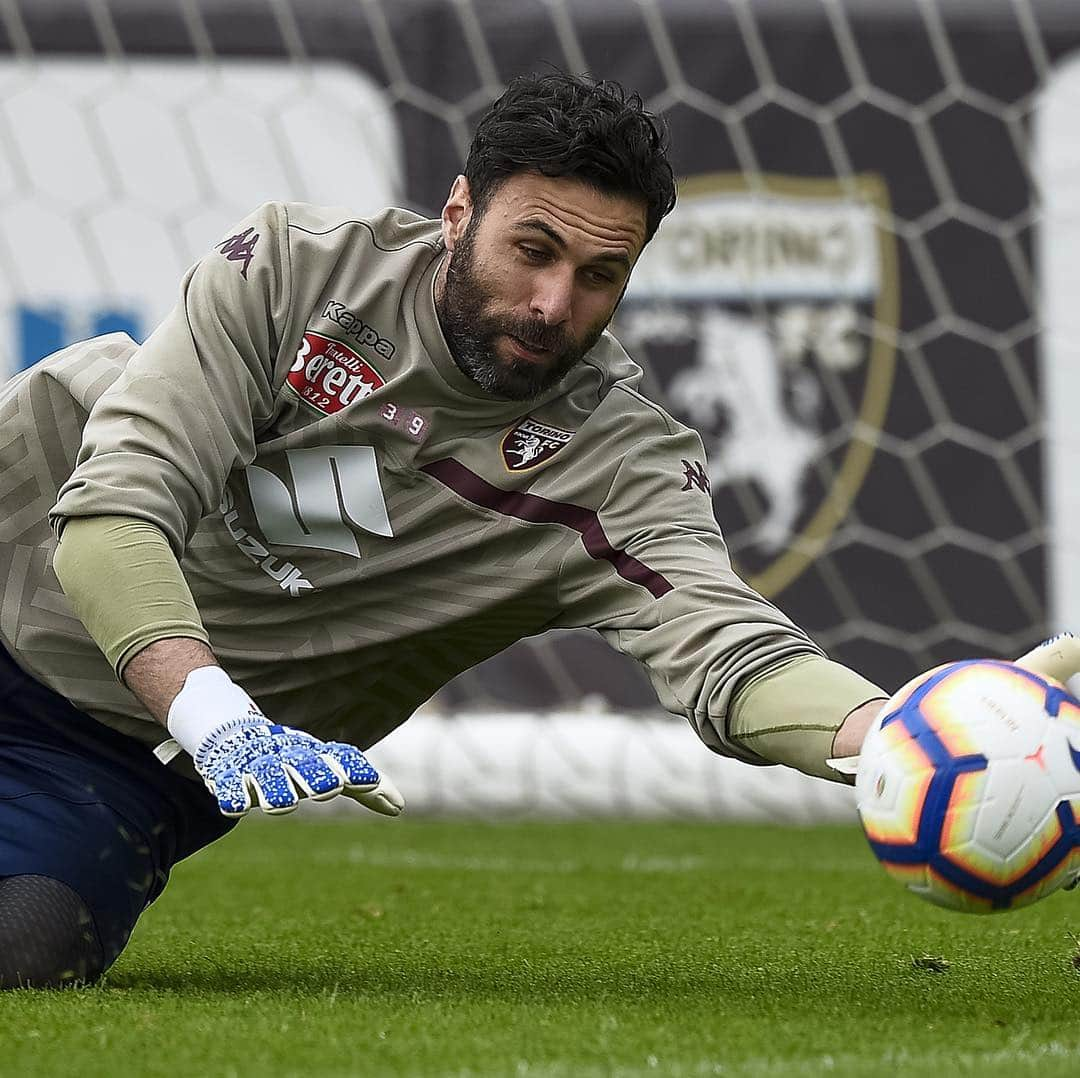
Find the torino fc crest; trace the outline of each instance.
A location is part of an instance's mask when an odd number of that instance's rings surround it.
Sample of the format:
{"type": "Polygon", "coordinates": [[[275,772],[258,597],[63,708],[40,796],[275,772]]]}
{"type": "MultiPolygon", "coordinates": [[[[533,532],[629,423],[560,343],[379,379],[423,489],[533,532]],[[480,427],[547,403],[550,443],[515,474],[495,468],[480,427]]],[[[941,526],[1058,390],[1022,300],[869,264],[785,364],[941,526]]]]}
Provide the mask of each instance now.
{"type": "Polygon", "coordinates": [[[549,459],[570,441],[573,433],[527,418],[521,421],[504,436],[501,447],[504,464],[509,471],[520,472],[537,466],[549,459]]]}
{"type": "Polygon", "coordinates": [[[641,257],[614,330],[620,340],[650,371],[668,408],[701,433],[709,457],[707,475],[719,522],[742,572],[761,593],[775,596],[807,567],[843,518],[868,469],[892,384],[898,302],[894,238],[880,226],[888,208],[884,185],[877,177],[853,177],[844,182],[758,175],[752,188],[738,176],[722,174],[691,179],[682,185],[678,206],[641,257]]]}

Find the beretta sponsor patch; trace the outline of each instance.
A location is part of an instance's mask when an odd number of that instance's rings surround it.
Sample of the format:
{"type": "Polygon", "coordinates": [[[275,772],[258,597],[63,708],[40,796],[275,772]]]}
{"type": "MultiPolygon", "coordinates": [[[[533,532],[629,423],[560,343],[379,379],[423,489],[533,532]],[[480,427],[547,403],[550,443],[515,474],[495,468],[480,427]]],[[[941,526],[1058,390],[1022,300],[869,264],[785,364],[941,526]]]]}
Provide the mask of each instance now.
{"type": "Polygon", "coordinates": [[[549,459],[568,443],[573,433],[527,418],[509,430],[502,440],[501,449],[504,463],[508,470],[518,472],[537,466],[549,459]]]}
{"type": "Polygon", "coordinates": [[[363,400],[384,385],[385,381],[376,369],[355,351],[342,343],[309,330],[304,336],[294,362],[287,376],[287,382],[302,399],[326,414],[333,414],[357,401],[363,400]]]}

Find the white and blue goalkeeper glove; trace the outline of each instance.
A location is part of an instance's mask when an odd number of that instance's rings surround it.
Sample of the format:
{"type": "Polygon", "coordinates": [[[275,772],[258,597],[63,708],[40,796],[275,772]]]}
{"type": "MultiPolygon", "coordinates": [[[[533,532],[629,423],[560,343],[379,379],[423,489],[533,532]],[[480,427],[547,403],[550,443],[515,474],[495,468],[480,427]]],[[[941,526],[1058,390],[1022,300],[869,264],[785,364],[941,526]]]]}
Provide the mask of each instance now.
{"type": "Polygon", "coordinates": [[[1080,672],[1080,638],[1069,632],[1062,632],[1044,641],[1026,654],[1015,660],[1016,664],[1031,672],[1066,683],[1080,672]]]}
{"type": "Polygon", "coordinates": [[[358,748],[341,742],[325,742],[300,730],[270,723],[247,693],[219,667],[205,667],[191,672],[169,709],[167,727],[180,746],[191,755],[197,770],[225,816],[240,817],[254,807],[273,815],[295,810],[301,797],[323,802],[340,794],[384,815],[397,816],[405,802],[392,782],[374,768],[358,748]]]}

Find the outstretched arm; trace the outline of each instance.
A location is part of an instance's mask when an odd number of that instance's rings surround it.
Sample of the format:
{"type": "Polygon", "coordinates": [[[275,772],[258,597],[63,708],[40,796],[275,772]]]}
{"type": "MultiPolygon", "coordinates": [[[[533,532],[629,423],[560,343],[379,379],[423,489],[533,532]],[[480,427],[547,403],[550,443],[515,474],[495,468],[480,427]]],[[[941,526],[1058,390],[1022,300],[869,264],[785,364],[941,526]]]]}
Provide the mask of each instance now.
{"type": "MultiPolygon", "coordinates": [[[[291,271],[285,207],[267,204],[246,219],[247,257],[236,261],[220,244],[185,276],[178,305],[127,362],[123,374],[96,400],[85,425],[76,466],[49,514],[59,540],[53,567],[76,612],[122,679],[187,752],[226,814],[239,815],[255,805],[268,811],[287,811],[301,796],[328,797],[341,792],[364,801],[380,787],[379,777],[356,747],[322,743],[308,734],[271,724],[248,695],[218,665],[178,561],[202,519],[218,508],[228,476],[255,458],[259,430],[274,410],[274,391],[288,358],[283,345],[291,302],[291,271]]],[[[368,804],[380,811],[400,811],[397,791],[387,804],[368,804]]]]}
{"type": "Polygon", "coordinates": [[[846,771],[838,771],[831,763],[836,757],[857,754],[861,742],[889,694],[842,664],[811,654],[788,662],[772,664],[736,689],[727,719],[727,734],[740,748],[770,762],[785,764],[814,775],[841,781],[852,781],[846,771]]]}
{"type": "Polygon", "coordinates": [[[337,742],[324,743],[306,733],[271,723],[241,686],[235,684],[216,661],[181,569],[163,534],[152,525],[129,517],[77,517],[64,528],[54,561],[57,574],[78,615],[120,676],[153,716],[193,758],[195,766],[226,816],[241,816],[255,806],[269,813],[289,812],[304,797],[321,800],[343,794],[384,815],[398,815],[405,803],[392,783],[374,769],[357,747],[337,742]]]}
{"type": "Polygon", "coordinates": [[[603,537],[626,562],[619,571],[573,547],[563,564],[561,590],[567,624],[596,627],[610,643],[645,665],[663,706],[688,718],[705,744],[716,751],[756,764],[780,763],[833,781],[848,781],[827,762],[855,750],[889,693],[844,665],[829,660],[809,636],[734,571],[706,492],[684,483],[683,461],[703,460],[704,452],[697,436],[671,422],[669,431],[641,435],[604,476],[606,497],[597,514],[603,537]]]}

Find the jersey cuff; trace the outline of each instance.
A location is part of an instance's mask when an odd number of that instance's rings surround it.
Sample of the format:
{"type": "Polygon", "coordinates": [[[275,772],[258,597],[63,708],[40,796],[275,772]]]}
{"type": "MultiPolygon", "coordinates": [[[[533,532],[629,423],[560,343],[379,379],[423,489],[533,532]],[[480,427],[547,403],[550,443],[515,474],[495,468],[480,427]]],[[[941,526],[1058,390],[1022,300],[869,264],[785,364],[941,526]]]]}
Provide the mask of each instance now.
{"type": "Polygon", "coordinates": [[[210,644],[186,580],[163,532],[153,524],[132,517],[105,515],[67,519],[52,563],[61,586],[87,631],[121,678],[128,660],[152,642],[171,637],[190,637],[210,644]]]}
{"type": "Polygon", "coordinates": [[[836,732],[850,713],[862,705],[877,698],[885,699],[890,695],[846,666],[818,656],[807,655],[799,657],[757,675],[739,689],[729,712],[727,733],[730,740],[766,761],[790,766],[810,775],[836,780],[840,776],[826,765],[836,732]]]}

